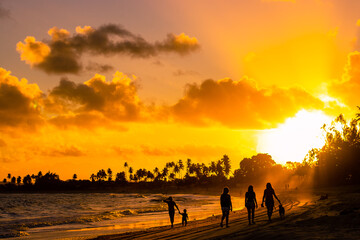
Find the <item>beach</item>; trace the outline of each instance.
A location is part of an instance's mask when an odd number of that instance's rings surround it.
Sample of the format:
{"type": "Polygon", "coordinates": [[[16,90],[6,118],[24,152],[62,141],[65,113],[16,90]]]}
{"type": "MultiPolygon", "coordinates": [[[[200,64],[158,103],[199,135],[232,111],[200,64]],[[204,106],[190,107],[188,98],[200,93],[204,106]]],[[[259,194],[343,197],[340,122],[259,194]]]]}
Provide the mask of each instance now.
{"type": "MultiPolygon", "coordinates": [[[[182,227],[181,224],[176,224],[172,230],[169,226],[164,226],[152,228],[142,231],[130,232],[119,234],[99,236],[93,239],[100,240],[133,239],[359,239],[360,231],[360,186],[355,187],[307,190],[306,191],[294,190],[287,193],[278,194],[281,200],[285,209],[285,219],[280,220],[278,211],[278,207],[274,212],[272,222],[268,222],[265,208],[259,207],[255,213],[255,217],[256,224],[248,226],[247,214],[246,209],[244,209],[230,213],[229,228],[223,228],[219,227],[220,219],[219,215],[205,219],[196,221],[190,221],[186,227],[182,227]],[[328,199],[320,200],[321,196],[328,194],[328,199]]],[[[179,215],[175,219],[175,223],[181,220],[179,215]]]]}

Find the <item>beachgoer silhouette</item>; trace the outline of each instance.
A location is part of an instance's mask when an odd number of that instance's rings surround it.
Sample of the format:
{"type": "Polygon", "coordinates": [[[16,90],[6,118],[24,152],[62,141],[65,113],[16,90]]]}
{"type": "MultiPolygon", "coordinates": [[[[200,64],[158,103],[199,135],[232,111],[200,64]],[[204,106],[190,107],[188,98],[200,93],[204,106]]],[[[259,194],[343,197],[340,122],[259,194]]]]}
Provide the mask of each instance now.
{"type": "Polygon", "coordinates": [[[170,219],[172,229],[173,227],[174,218],[175,212],[175,208],[173,207],[176,207],[178,211],[180,211],[178,207],[174,201],[173,201],[172,197],[169,197],[169,198],[162,201],[168,204],[168,208],[170,219]]]}
{"type": "Polygon", "coordinates": [[[254,217],[255,207],[257,208],[258,206],[256,198],[256,195],[253,189],[253,187],[251,184],[248,188],[248,192],[246,192],[245,197],[245,205],[247,209],[248,213],[248,217],[249,225],[251,225],[251,219],[252,219],[252,223],[255,224],[254,217]],[[252,217],[251,216],[252,214],[252,217]]]}
{"type": "Polygon", "coordinates": [[[232,211],[232,207],[231,196],[227,193],[229,193],[229,188],[227,187],[225,187],[222,194],[220,198],[221,207],[222,211],[222,216],[220,226],[223,227],[223,221],[226,217],[226,227],[230,227],[228,225],[229,215],[229,211],[232,211]]]}
{"type": "Polygon", "coordinates": [[[274,205],[274,201],[273,196],[278,200],[279,204],[281,204],[280,200],[278,198],[275,193],[274,189],[272,188],[271,183],[267,183],[266,186],[266,190],[265,188],[264,193],[261,206],[263,207],[264,201],[267,208],[267,213],[269,221],[271,222],[271,218],[273,210],[274,205]]]}
{"type": "Polygon", "coordinates": [[[181,213],[179,210],[179,214],[183,215],[182,216],[182,226],[187,226],[187,219],[190,219],[188,217],[187,210],[186,209],[182,210],[185,212],[181,213]]]}

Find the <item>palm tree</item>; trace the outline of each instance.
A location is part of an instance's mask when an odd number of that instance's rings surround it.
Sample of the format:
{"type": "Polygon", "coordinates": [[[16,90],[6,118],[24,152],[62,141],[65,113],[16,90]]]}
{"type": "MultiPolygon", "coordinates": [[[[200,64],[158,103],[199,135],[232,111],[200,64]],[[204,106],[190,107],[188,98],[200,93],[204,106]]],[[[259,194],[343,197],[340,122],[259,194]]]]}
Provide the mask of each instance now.
{"type": "Polygon", "coordinates": [[[7,176],[7,178],[9,179],[9,183],[10,181],[12,176],[9,172],[7,176]]]}
{"type": "Polygon", "coordinates": [[[169,178],[170,180],[174,180],[175,178],[175,174],[174,173],[170,173],[169,178]]]}
{"type": "Polygon", "coordinates": [[[121,171],[123,172],[120,172],[116,174],[116,178],[115,181],[118,182],[126,182],[126,178],[125,171],[121,171]]]}
{"type": "Polygon", "coordinates": [[[187,173],[190,174],[190,168],[192,164],[191,161],[191,159],[187,159],[187,173]]]}
{"type": "Polygon", "coordinates": [[[128,163],[126,162],[124,163],[125,173],[125,177],[126,179],[126,174],[128,166],[128,163]]]}
{"type": "Polygon", "coordinates": [[[99,181],[102,181],[106,179],[107,175],[104,169],[100,169],[102,170],[99,170],[96,176],[99,181]]]}
{"type": "MultiPolygon", "coordinates": [[[[356,121],[359,121],[360,119],[360,112],[356,113],[356,121]]],[[[360,110],[360,106],[357,106],[358,110],[359,112],[360,110]]]]}
{"type": "Polygon", "coordinates": [[[216,174],[216,163],[213,161],[211,161],[211,163],[209,167],[209,172],[212,173],[216,174]]]}
{"type": "Polygon", "coordinates": [[[109,167],[107,171],[108,175],[108,181],[112,181],[112,171],[109,167]]]}
{"type": "Polygon", "coordinates": [[[159,178],[160,173],[158,167],[154,167],[156,168],[153,170],[155,178],[153,179],[158,180],[159,178]]]}
{"type": "Polygon", "coordinates": [[[162,179],[163,177],[165,182],[166,182],[166,178],[168,174],[168,168],[166,167],[162,170],[162,175],[161,173],[162,179]]]}
{"type": "Polygon", "coordinates": [[[230,172],[231,167],[230,162],[230,160],[228,156],[227,155],[223,155],[223,158],[221,159],[224,166],[224,172],[226,176],[228,176],[230,172]]]}
{"type": "Polygon", "coordinates": [[[94,174],[93,173],[90,177],[91,181],[94,182],[95,182],[96,178],[96,175],[94,174]]]}
{"type": "Polygon", "coordinates": [[[180,169],[178,165],[176,163],[173,170],[173,172],[176,174],[180,172],[180,169]]]}
{"type": "Polygon", "coordinates": [[[31,183],[32,179],[31,177],[29,174],[27,175],[23,178],[23,184],[26,185],[31,185],[32,181],[31,183]]]}
{"type": "Polygon", "coordinates": [[[18,176],[17,179],[17,184],[20,185],[22,179],[21,176],[18,176]]]}
{"type": "Polygon", "coordinates": [[[128,171],[129,173],[129,181],[131,181],[133,177],[132,178],[133,168],[131,167],[130,166],[128,171]]]}
{"type": "Polygon", "coordinates": [[[150,180],[154,180],[154,174],[150,171],[148,171],[147,174],[147,178],[152,179],[150,180]]]}
{"type": "MultiPolygon", "coordinates": [[[[184,165],[181,159],[178,161],[179,168],[182,172],[183,169],[184,171],[184,165]]],[[[181,171],[180,173],[180,178],[182,178],[181,175],[181,171]]]]}
{"type": "Polygon", "coordinates": [[[77,174],[74,174],[73,176],[73,180],[76,181],[77,177],[77,174]]]}

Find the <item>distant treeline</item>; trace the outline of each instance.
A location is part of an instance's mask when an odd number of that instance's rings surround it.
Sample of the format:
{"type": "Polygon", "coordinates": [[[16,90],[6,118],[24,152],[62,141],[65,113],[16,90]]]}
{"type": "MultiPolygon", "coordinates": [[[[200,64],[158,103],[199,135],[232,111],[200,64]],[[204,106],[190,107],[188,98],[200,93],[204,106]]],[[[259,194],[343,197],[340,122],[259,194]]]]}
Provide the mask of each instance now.
{"type": "Polygon", "coordinates": [[[261,184],[270,180],[281,186],[300,186],[309,184],[317,186],[329,186],[360,183],[360,146],[359,113],[356,118],[347,123],[342,114],[338,116],[330,126],[323,126],[326,139],[324,147],[316,149],[311,149],[302,163],[292,162],[287,162],[285,166],[276,163],[269,154],[258,154],[240,161],[239,168],[232,171],[229,157],[225,155],[219,160],[213,161],[208,165],[201,163],[193,163],[190,158],[185,161],[179,160],[175,162],[168,162],[161,170],[157,167],[152,171],[142,168],[135,170],[125,161],[124,170],[115,174],[110,168],[106,170],[102,169],[90,176],[89,180],[77,180],[77,174],[73,174],[73,180],[61,181],[58,174],[49,172],[44,175],[41,171],[37,174],[14,177],[9,173],[0,186],[0,191],[98,191],[107,190],[126,191],[146,189],[186,188],[190,186],[205,187],[221,186],[225,185],[236,186],[243,184],[261,184]]]}

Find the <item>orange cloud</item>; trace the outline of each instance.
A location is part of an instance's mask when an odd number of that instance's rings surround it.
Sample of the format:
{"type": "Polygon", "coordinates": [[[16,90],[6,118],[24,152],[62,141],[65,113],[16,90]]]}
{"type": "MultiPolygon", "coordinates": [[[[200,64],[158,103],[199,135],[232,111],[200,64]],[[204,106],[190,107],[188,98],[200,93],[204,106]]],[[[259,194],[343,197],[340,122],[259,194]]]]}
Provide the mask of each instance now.
{"type": "Polygon", "coordinates": [[[48,73],[53,73],[57,74],[64,73],[79,73],[83,68],[81,61],[81,56],[85,53],[96,55],[128,55],[132,57],[145,58],[171,52],[183,55],[189,54],[199,48],[198,40],[183,33],[179,35],[169,34],[165,40],[153,43],[148,42],[140,36],[134,34],[120,26],[112,24],[108,24],[95,29],[89,26],[81,27],[76,27],[76,32],[72,37],[67,30],[54,27],[47,32],[52,37],[48,44],[36,41],[34,37],[26,37],[25,43],[19,42],[17,45],[17,50],[21,55],[21,60],[25,61],[29,64],[43,70],[48,73]],[[113,37],[117,37],[120,40],[115,41],[113,37]]]}
{"type": "Polygon", "coordinates": [[[42,100],[42,93],[36,84],[28,84],[26,79],[22,79],[19,81],[15,76],[11,76],[11,72],[4,69],[0,67],[0,127],[12,127],[17,126],[28,127],[32,127],[42,122],[42,118],[40,115],[40,108],[39,104],[42,100]]]}
{"type": "Polygon", "coordinates": [[[19,42],[17,43],[16,50],[21,54],[20,56],[22,61],[24,61],[32,66],[36,65],[43,62],[45,58],[49,55],[51,50],[50,50],[49,46],[42,42],[38,41],[33,37],[32,36],[28,36],[24,41],[26,43],[19,42]]]}
{"type": "Polygon", "coordinates": [[[104,76],[97,74],[92,78],[84,83],[78,84],[66,79],[62,79],[58,85],[50,91],[49,95],[45,102],[46,111],[57,115],[49,120],[53,123],[62,125],[66,123],[77,125],[82,125],[87,122],[85,125],[97,125],[109,124],[110,121],[139,121],[146,117],[146,109],[140,100],[137,94],[137,85],[135,81],[135,77],[131,78],[117,71],[111,81],[106,81],[104,76]]]}
{"type": "Polygon", "coordinates": [[[185,92],[185,96],[174,105],[171,110],[175,120],[201,125],[216,123],[235,128],[248,128],[257,129],[274,127],[278,123],[282,122],[287,118],[302,109],[318,109],[324,106],[323,102],[303,90],[298,88],[282,89],[275,87],[268,89],[259,89],[251,80],[245,79],[238,81],[234,81],[230,79],[224,79],[216,81],[210,79],[203,81],[200,85],[196,84],[188,84],[185,92]]]}
{"type": "Polygon", "coordinates": [[[329,87],[329,93],[335,96],[340,98],[344,103],[353,108],[355,105],[359,105],[360,99],[359,93],[360,91],[360,52],[355,51],[348,55],[348,59],[346,65],[344,69],[345,71],[342,77],[342,80],[337,82],[332,83],[329,87]]]}
{"type": "Polygon", "coordinates": [[[64,157],[68,156],[73,157],[77,157],[84,156],[85,154],[82,150],[75,146],[71,145],[72,146],[61,146],[57,148],[49,149],[45,151],[42,152],[42,155],[46,156],[57,157],[64,157]]]}

